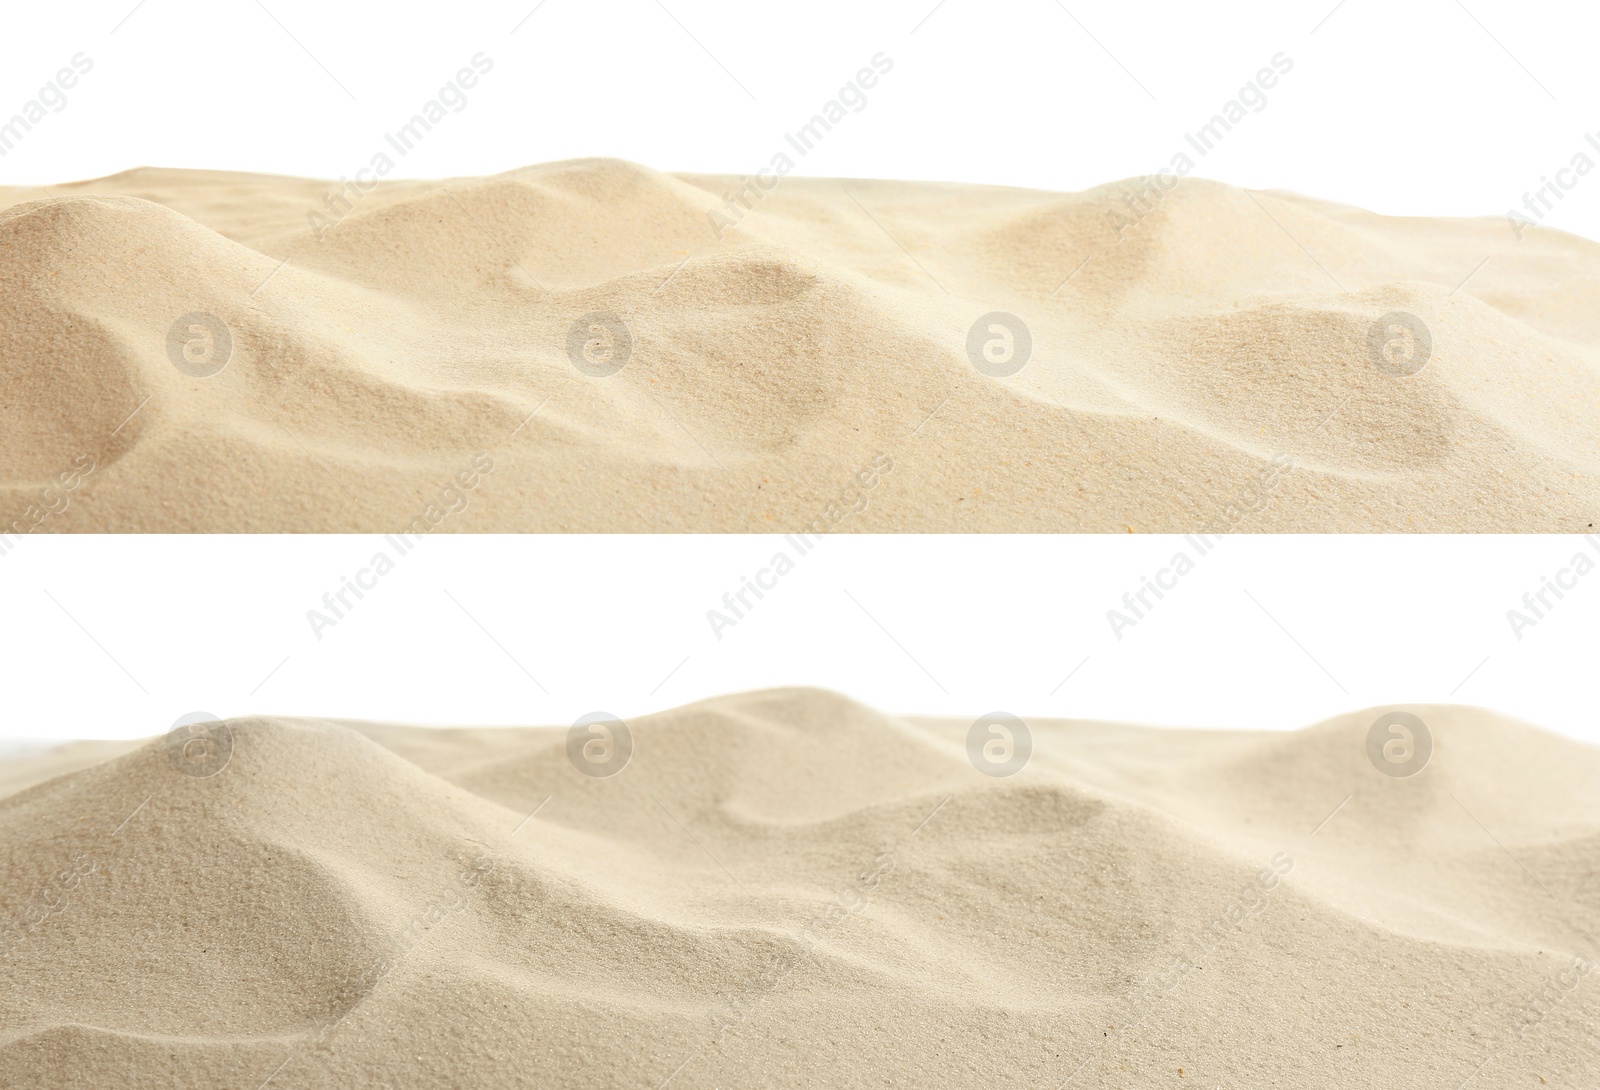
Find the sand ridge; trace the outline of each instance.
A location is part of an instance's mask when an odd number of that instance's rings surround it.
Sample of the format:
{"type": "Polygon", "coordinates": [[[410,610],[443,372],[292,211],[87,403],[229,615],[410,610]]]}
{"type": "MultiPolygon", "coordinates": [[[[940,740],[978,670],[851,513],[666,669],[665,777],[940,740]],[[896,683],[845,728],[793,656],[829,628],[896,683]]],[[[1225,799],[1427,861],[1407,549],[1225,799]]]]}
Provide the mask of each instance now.
{"type": "Polygon", "coordinates": [[[1169,189],[1136,180],[1072,194],[937,183],[782,178],[769,192],[720,176],[670,175],[620,161],[586,160],[525,168],[489,178],[352,183],[152,168],[43,190],[0,189],[0,428],[0,544],[40,530],[117,531],[1569,531],[1591,527],[1600,495],[1599,245],[1542,228],[1515,234],[1503,220],[1394,219],[1307,198],[1185,178],[1169,189]],[[713,219],[732,192],[748,205],[731,229],[713,219]]]}
{"type": "Polygon", "coordinates": [[[1406,779],[1383,772],[1368,751],[1377,708],[1286,733],[1158,730],[1099,722],[1027,720],[1033,757],[1013,776],[992,776],[972,753],[971,721],[893,717],[820,690],[784,689],[717,698],[607,728],[441,729],[265,717],[231,720],[198,749],[163,738],[17,759],[0,798],[0,1086],[258,1086],[630,1086],[1163,1086],[1440,1087],[1475,1076],[1484,1085],[1585,1085],[1595,1079],[1596,928],[1600,923],[1600,751],[1480,709],[1411,706],[1430,734],[1428,760],[1406,779]]]}

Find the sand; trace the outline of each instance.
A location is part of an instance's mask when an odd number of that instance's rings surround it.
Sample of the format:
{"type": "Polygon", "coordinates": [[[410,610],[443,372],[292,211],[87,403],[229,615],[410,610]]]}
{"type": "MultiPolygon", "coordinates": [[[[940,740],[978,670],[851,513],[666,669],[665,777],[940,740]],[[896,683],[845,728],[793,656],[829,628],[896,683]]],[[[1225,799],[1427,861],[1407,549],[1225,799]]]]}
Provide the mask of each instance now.
{"type": "Polygon", "coordinates": [[[1600,751],[1484,710],[1411,706],[1433,739],[1420,772],[1400,778],[1426,747],[1369,758],[1376,708],[1290,732],[1172,731],[1088,721],[1029,721],[1031,760],[1008,776],[1001,751],[969,758],[969,721],[894,718],[821,690],[789,689],[729,696],[634,720],[607,739],[557,728],[444,730],[302,719],[236,718],[207,738],[79,746],[10,763],[0,799],[0,1085],[23,1087],[879,1087],[1581,1087],[1595,1084],[1600,908],[1600,751]]]}
{"type": "Polygon", "coordinates": [[[445,182],[303,179],[154,168],[45,189],[0,189],[0,530],[147,531],[1575,531],[1593,526],[1600,495],[1600,244],[1493,216],[1472,220],[1390,218],[1327,202],[1190,178],[1123,182],[1075,194],[953,184],[671,175],[619,161],[585,159],[445,182]]]}

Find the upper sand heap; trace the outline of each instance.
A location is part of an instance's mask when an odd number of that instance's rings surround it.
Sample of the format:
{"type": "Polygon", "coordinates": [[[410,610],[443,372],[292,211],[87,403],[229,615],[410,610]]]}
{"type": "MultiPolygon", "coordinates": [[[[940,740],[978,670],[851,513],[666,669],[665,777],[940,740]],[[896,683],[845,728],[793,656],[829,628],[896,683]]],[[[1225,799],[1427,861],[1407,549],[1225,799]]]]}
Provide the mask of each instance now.
{"type": "Polygon", "coordinates": [[[893,719],[826,692],[790,689],[714,699],[571,740],[566,729],[438,730],[271,718],[235,719],[198,742],[82,747],[9,763],[0,786],[0,1085],[23,1087],[439,1087],[859,1087],[1258,1086],[1386,1089],[1593,1085],[1600,892],[1600,752],[1491,713],[1458,707],[1410,707],[1432,734],[1431,759],[1409,779],[1382,774],[1366,748],[1377,709],[1288,733],[1168,731],[1092,722],[1032,721],[1032,762],[1009,778],[982,774],[968,754],[968,722],[893,719]],[[609,777],[589,772],[627,748],[632,758],[609,777]]]}
{"type": "Polygon", "coordinates": [[[1514,230],[1507,222],[1389,218],[1305,198],[1189,179],[1111,185],[1076,194],[945,184],[781,178],[770,190],[724,177],[667,175],[618,161],[585,160],[454,181],[346,183],[151,168],[47,190],[0,189],[0,530],[539,531],[1577,531],[1593,525],[1600,493],[1600,245],[1542,228],[1514,230]]]}

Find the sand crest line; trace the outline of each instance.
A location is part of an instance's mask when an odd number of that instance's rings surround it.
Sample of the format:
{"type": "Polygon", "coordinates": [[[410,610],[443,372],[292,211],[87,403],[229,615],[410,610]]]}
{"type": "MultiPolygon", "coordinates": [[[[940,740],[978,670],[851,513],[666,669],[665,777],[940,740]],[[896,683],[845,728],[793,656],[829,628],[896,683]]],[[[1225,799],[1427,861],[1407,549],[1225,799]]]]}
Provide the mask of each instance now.
{"type": "Polygon", "coordinates": [[[1515,1064],[1565,1086],[1584,1077],[1581,1017],[1600,953],[1582,933],[1600,886],[1591,848],[1600,838],[1600,750],[1489,711],[1453,705],[1366,708],[1285,732],[1158,729],[1086,720],[980,720],[892,716],[822,690],[778,689],[721,697],[602,726],[449,730],[313,719],[184,717],[173,733],[142,745],[77,746],[6,762],[0,830],[13,888],[43,892],[0,922],[0,1013],[17,1082],[105,1084],[155,1071],[182,1081],[248,1086],[336,1082],[355,1069],[398,1088],[435,1084],[439,1070],[465,1084],[791,1085],[797,1070],[819,1085],[934,1083],[956,1063],[1006,1085],[1083,1087],[1096,1066],[1228,1085],[1326,1053],[1351,1081],[1432,1090],[1515,1064]],[[1373,1018],[1394,1005],[1393,965],[1405,965],[1405,1018],[1373,1018]],[[99,1042],[158,1042],[121,1052],[99,1042]],[[93,993],[59,984],[93,978],[93,993]]]}
{"type": "Polygon", "coordinates": [[[703,222],[730,187],[725,176],[670,175],[613,160],[585,160],[431,183],[379,180],[318,243],[304,217],[329,191],[326,181],[146,169],[54,190],[0,190],[0,231],[15,258],[0,281],[0,319],[25,332],[0,366],[16,396],[0,407],[0,428],[13,438],[0,462],[0,490],[19,498],[88,450],[98,466],[54,530],[390,532],[403,529],[464,456],[460,437],[560,389],[560,418],[495,456],[497,487],[470,516],[473,530],[762,532],[815,519],[817,489],[845,483],[879,451],[895,458],[894,478],[846,528],[859,532],[1555,531],[1588,528],[1600,499],[1600,421],[1560,408],[1600,400],[1594,312],[1550,290],[1600,264],[1596,245],[1544,229],[1515,240],[1502,222],[1392,220],[1285,193],[1256,193],[1187,175],[1122,231],[1124,185],[1068,193],[796,177],[742,211],[735,234],[717,243],[703,222]],[[59,335],[71,336],[85,379],[66,387],[48,383],[59,335]],[[66,315],[49,336],[26,333],[38,313],[66,315]],[[168,472],[162,453],[182,444],[185,473],[168,472]],[[149,260],[124,268],[132,238],[149,260]],[[308,470],[327,490],[306,501],[308,470]],[[103,322],[135,334],[108,341],[103,322]]]}

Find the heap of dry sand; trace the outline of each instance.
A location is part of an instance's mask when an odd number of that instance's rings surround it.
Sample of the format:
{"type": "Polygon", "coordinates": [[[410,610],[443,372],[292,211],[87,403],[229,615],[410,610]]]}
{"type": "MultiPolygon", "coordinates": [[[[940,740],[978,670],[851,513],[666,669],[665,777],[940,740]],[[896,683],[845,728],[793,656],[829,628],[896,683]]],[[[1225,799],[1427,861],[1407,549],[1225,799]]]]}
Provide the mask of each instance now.
{"type": "Polygon", "coordinates": [[[1600,752],[1480,709],[1416,706],[1432,749],[1384,731],[1382,756],[1370,748],[1379,709],[1287,733],[1165,731],[1095,722],[1032,721],[1030,761],[1004,776],[1027,739],[972,743],[969,722],[895,719],[823,691],[783,690],[719,698],[574,738],[567,729],[435,730],[307,720],[241,719],[174,741],[78,747],[9,764],[0,790],[0,1084],[22,1087],[765,1087],[1458,1087],[1589,1087],[1600,1074],[1595,928],[1600,919],[1600,752]]]}
{"type": "Polygon", "coordinates": [[[783,178],[771,189],[725,177],[668,175],[618,161],[583,160],[445,182],[332,183],[279,177],[150,169],[49,189],[0,189],[0,532],[249,530],[362,531],[950,531],[1568,531],[1590,527],[1600,502],[1600,245],[1542,228],[1516,230],[1501,218],[1464,221],[1389,218],[1306,198],[1186,178],[1169,189],[1133,181],[1070,194],[965,185],[783,178]]]}

